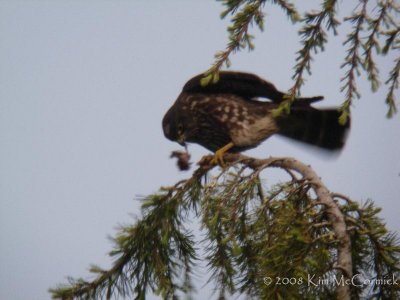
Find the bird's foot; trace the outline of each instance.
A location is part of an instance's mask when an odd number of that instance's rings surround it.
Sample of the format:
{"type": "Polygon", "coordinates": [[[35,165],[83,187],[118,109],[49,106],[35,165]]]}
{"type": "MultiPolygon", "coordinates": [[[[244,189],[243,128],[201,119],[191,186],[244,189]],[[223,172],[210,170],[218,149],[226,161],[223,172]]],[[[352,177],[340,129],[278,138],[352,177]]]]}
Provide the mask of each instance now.
{"type": "Polygon", "coordinates": [[[234,144],[231,142],[219,149],[215,152],[214,156],[210,162],[212,164],[218,165],[222,167],[223,168],[225,168],[225,163],[223,159],[225,153],[233,147],[234,147],[234,144]]]}

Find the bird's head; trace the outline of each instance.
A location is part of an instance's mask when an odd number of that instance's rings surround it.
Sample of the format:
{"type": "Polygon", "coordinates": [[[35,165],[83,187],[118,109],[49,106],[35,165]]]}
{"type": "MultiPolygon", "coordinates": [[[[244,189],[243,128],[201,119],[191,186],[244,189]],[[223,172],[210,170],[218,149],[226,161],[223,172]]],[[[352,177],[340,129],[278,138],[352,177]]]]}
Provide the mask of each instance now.
{"type": "Polygon", "coordinates": [[[182,115],[177,113],[172,107],[166,114],[163,119],[162,124],[163,130],[165,137],[172,141],[178,142],[181,146],[186,146],[186,142],[190,139],[192,130],[188,124],[192,124],[182,115]]]}

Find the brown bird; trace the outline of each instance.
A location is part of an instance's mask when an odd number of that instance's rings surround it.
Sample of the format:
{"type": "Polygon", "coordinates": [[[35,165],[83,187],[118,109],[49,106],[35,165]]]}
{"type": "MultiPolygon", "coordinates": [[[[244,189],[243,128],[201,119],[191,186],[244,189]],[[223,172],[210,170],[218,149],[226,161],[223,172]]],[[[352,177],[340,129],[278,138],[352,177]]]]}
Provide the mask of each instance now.
{"type": "Polygon", "coordinates": [[[282,114],[276,117],[272,116],[272,110],[277,108],[284,99],[285,93],[278,91],[273,84],[249,73],[220,71],[218,83],[210,83],[204,86],[199,81],[205,76],[201,74],[191,79],[185,84],[181,93],[173,105],[164,116],[162,123],[164,134],[167,138],[184,146],[189,142],[199,144],[215,153],[214,162],[223,164],[223,156],[225,152],[239,152],[255,147],[273,134],[278,134],[329,150],[337,150],[343,148],[346,137],[346,133],[350,126],[349,120],[344,126],[339,124],[338,119],[340,114],[337,109],[319,109],[312,107],[311,103],[321,100],[322,96],[295,99],[291,107],[290,114],[282,114]],[[271,101],[262,101],[258,98],[267,98],[271,101]]]}

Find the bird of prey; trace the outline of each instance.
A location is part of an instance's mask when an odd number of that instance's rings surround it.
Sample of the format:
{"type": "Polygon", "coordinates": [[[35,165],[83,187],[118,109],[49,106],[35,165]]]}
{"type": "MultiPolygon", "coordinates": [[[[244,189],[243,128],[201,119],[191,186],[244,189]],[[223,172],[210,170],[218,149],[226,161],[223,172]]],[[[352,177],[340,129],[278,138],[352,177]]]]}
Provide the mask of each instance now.
{"type": "Polygon", "coordinates": [[[294,101],[288,114],[273,115],[272,110],[276,109],[285,98],[285,93],[281,92],[271,83],[253,74],[238,72],[220,71],[218,82],[202,85],[200,81],[205,76],[202,74],[198,75],[189,80],[184,86],[182,91],[175,102],[165,115],[162,122],[164,134],[167,138],[186,147],[187,142],[199,144],[215,153],[214,162],[223,165],[223,156],[225,152],[240,152],[257,146],[263,141],[275,133],[281,135],[329,150],[337,150],[343,148],[346,137],[346,133],[350,126],[349,120],[344,126],[338,123],[339,114],[338,109],[318,109],[311,106],[312,103],[321,100],[322,96],[305,98],[300,97],[294,101]],[[268,101],[259,99],[267,97],[268,101]]]}

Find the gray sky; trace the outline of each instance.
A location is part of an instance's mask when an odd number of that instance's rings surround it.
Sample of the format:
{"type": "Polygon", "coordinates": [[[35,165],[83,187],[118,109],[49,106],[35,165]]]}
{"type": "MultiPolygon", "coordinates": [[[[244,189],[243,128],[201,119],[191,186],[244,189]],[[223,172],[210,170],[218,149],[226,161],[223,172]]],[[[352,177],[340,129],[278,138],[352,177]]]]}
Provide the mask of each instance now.
{"type": "MultiPolygon", "coordinates": [[[[0,231],[0,299],[50,299],[47,289],[65,281],[67,275],[87,278],[90,263],[108,267],[111,262],[107,254],[112,248],[107,236],[113,235],[118,224],[132,222],[131,214],[138,215],[140,203],[134,199],[139,195],[145,195],[191,175],[178,171],[168,153],[180,147],[164,138],[161,127],[161,118],[175,100],[186,80],[208,68],[216,51],[223,49],[227,41],[226,22],[219,19],[221,5],[212,0],[198,1],[11,1],[0,0],[0,231]]],[[[386,108],[384,104],[385,88],[373,94],[366,83],[359,83],[362,99],[355,102],[352,113],[352,129],[346,146],[339,157],[330,158],[311,149],[275,136],[248,154],[260,157],[275,156],[293,156],[312,166],[322,178],[330,190],[344,193],[359,202],[371,198],[383,209],[381,214],[390,230],[400,230],[399,210],[400,172],[399,114],[392,121],[385,118],[386,108]]],[[[296,32],[287,22],[283,13],[267,5],[265,9],[267,16],[264,33],[256,33],[256,51],[249,53],[243,52],[232,57],[232,69],[253,72],[271,81],[282,90],[290,88],[295,52],[299,47],[296,32]]],[[[339,36],[331,40],[326,51],[316,58],[312,74],[303,90],[303,95],[325,95],[324,106],[339,105],[342,99],[339,80],[343,73],[340,66],[344,56],[343,37],[346,28],[340,28],[339,36]]],[[[193,161],[197,161],[207,150],[194,145],[189,148],[193,161]]],[[[392,59],[379,61],[384,80],[392,64],[392,59]]]]}

